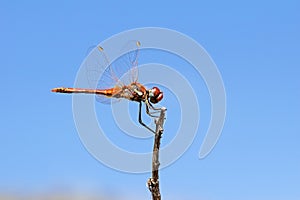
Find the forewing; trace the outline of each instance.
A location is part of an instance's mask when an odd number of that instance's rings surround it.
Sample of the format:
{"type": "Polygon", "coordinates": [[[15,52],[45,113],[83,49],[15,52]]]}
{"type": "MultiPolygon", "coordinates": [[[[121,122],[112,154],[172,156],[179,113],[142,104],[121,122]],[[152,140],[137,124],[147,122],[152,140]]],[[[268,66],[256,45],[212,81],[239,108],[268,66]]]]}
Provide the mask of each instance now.
{"type": "MultiPolygon", "coordinates": [[[[119,53],[120,56],[111,63],[103,48],[99,46],[97,47],[97,51],[93,50],[89,56],[93,56],[87,63],[87,75],[90,87],[100,89],[107,89],[115,87],[123,87],[124,85],[128,85],[133,82],[136,82],[138,78],[138,61],[140,41],[131,40],[124,45],[121,49],[119,53]]],[[[105,96],[101,95],[96,95],[96,100],[102,103],[110,104],[115,101],[114,98],[109,98],[105,96]]]]}
{"type": "Polygon", "coordinates": [[[130,40],[132,41],[127,42],[124,46],[120,51],[119,55],[120,55],[112,64],[112,68],[114,72],[122,84],[123,85],[128,85],[133,82],[137,82],[138,78],[138,62],[139,52],[140,42],[135,40],[130,40]]]}

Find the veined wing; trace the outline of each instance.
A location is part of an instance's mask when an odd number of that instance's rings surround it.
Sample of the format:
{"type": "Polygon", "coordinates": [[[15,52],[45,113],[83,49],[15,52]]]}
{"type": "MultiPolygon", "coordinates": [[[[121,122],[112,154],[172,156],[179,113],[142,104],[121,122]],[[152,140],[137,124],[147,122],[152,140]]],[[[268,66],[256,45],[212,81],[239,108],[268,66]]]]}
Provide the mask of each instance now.
{"type": "MultiPolygon", "coordinates": [[[[97,51],[94,51],[88,56],[94,56],[91,60],[86,67],[87,71],[87,75],[90,87],[100,89],[107,89],[116,87],[120,88],[133,82],[136,82],[138,78],[138,62],[139,50],[140,42],[132,40],[126,43],[120,51],[120,55],[115,61],[111,62],[102,47],[98,46],[97,51]]],[[[113,100],[104,96],[96,95],[96,100],[102,103],[110,104],[113,100]]]]}
{"type": "Polygon", "coordinates": [[[113,71],[116,75],[123,85],[128,85],[134,82],[137,82],[138,78],[138,64],[139,52],[140,42],[135,40],[130,40],[132,41],[128,41],[120,51],[120,56],[115,60],[113,62],[111,66],[113,71]]]}

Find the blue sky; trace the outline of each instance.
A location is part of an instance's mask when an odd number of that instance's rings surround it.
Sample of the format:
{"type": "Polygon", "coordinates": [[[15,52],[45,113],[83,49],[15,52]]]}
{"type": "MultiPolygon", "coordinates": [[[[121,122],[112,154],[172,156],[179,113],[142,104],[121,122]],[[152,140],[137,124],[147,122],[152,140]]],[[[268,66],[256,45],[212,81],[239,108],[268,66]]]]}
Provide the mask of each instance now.
{"type": "Polygon", "coordinates": [[[128,29],[152,26],[174,29],[191,37],[205,48],[217,65],[223,78],[227,96],[227,117],[221,138],[211,154],[203,160],[198,159],[199,148],[204,136],[199,134],[189,149],[177,162],[161,171],[161,190],[165,199],[201,199],[212,199],[216,200],[231,199],[299,199],[300,173],[300,124],[300,71],[299,67],[300,3],[296,1],[275,2],[271,1],[253,1],[249,2],[233,1],[220,2],[196,1],[183,4],[171,1],[144,3],[140,1],[119,2],[115,1],[50,1],[46,2],[32,1],[20,2],[6,1],[0,3],[1,46],[0,51],[1,87],[0,166],[0,192],[41,192],[61,188],[68,190],[94,191],[122,196],[136,195],[144,199],[151,197],[144,184],[150,174],[130,174],[118,172],[101,164],[87,152],[80,141],[73,121],[71,96],[59,96],[51,93],[50,89],[61,85],[72,86],[79,68],[89,47],[100,42],[113,35],[128,29]]]}

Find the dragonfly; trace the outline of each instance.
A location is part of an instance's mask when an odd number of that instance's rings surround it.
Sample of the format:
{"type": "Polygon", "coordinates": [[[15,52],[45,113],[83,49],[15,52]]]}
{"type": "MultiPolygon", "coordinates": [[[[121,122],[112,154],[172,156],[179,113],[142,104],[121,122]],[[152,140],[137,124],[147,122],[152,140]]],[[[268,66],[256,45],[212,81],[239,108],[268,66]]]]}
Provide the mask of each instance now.
{"type": "Polygon", "coordinates": [[[126,53],[111,63],[110,62],[105,52],[103,47],[99,46],[97,47],[98,53],[100,53],[100,62],[91,68],[87,69],[87,78],[92,81],[96,78],[91,78],[100,73],[100,77],[97,81],[97,86],[95,89],[87,88],[80,88],[60,87],[54,88],[50,91],[57,93],[80,94],[89,94],[96,95],[96,100],[102,103],[112,103],[111,99],[125,99],[139,103],[138,120],[140,124],[151,132],[155,133],[156,132],[145,124],[142,119],[142,104],[145,104],[146,112],[151,118],[157,118],[156,114],[162,109],[154,106],[153,105],[163,100],[163,92],[157,87],[152,87],[151,89],[147,89],[144,85],[138,82],[138,64],[139,48],[141,44],[139,41],[131,41],[125,46],[126,53]]]}

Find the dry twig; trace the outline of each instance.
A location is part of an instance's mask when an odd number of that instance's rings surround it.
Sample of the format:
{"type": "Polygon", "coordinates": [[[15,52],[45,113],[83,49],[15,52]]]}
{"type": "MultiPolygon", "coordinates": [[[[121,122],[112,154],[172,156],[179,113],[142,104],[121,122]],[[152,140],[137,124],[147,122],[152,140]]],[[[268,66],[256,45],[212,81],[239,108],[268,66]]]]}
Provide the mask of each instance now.
{"type": "Polygon", "coordinates": [[[152,177],[148,179],[147,183],[148,187],[148,188],[152,194],[152,199],[155,200],[161,200],[161,197],[159,185],[159,166],[160,164],[159,159],[159,155],[160,143],[161,137],[163,133],[163,124],[164,124],[166,108],[162,107],[161,110],[159,118],[155,121],[156,125],[156,128],[154,142],[153,150],[152,163],[152,177]]]}

